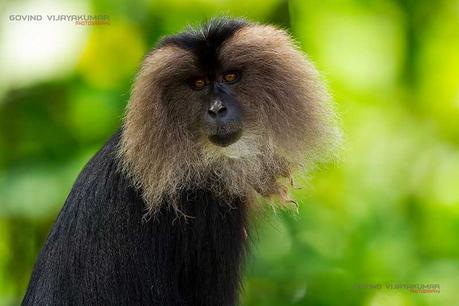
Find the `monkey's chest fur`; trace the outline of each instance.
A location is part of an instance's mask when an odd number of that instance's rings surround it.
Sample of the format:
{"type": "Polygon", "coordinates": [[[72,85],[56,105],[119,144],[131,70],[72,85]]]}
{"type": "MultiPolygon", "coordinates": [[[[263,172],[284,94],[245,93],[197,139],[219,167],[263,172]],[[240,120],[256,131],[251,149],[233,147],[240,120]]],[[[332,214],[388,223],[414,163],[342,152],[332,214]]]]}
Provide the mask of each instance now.
{"type": "Polygon", "coordinates": [[[185,188],[179,202],[180,208],[189,218],[178,217],[176,210],[164,207],[153,218],[144,219],[145,205],[139,192],[133,188],[127,178],[117,170],[116,152],[120,134],[116,134],[88,164],[78,178],[39,256],[24,300],[23,305],[236,305],[245,246],[246,209],[242,200],[236,199],[230,205],[222,204],[220,200],[204,188],[192,191],[185,188]]]}

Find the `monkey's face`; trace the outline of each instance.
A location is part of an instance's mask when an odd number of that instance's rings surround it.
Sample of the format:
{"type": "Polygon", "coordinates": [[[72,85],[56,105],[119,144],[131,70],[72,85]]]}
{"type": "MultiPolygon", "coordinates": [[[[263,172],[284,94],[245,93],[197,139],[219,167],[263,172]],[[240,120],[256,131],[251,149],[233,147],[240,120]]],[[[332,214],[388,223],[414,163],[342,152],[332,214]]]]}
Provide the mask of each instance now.
{"type": "Polygon", "coordinates": [[[164,93],[164,108],[168,117],[174,120],[171,125],[176,124],[176,129],[186,129],[187,134],[194,138],[194,142],[210,143],[216,146],[222,147],[226,147],[238,141],[244,133],[244,115],[247,111],[243,107],[238,97],[237,88],[237,83],[241,81],[243,72],[239,69],[223,69],[219,68],[206,71],[197,64],[197,60],[193,54],[189,54],[190,60],[194,63],[189,71],[183,71],[182,75],[169,87],[171,90],[164,93]]]}
{"type": "MultiPolygon", "coordinates": [[[[202,35],[188,33],[166,38],[156,51],[150,57],[144,72],[150,72],[152,83],[159,83],[157,88],[150,89],[160,91],[160,99],[151,103],[160,103],[154,113],[161,113],[162,121],[167,120],[169,132],[187,134],[176,139],[188,138],[206,148],[219,147],[227,147],[239,141],[243,143],[233,148],[242,148],[250,141],[252,151],[254,142],[274,145],[288,152],[295,152],[308,141],[312,141],[315,135],[317,119],[314,113],[324,99],[315,69],[293,43],[288,35],[283,31],[267,26],[240,24],[231,34],[225,33],[202,35]]],[[[234,152],[228,149],[219,152],[234,152]]],[[[239,156],[242,154],[234,154],[230,156],[239,156]]]]}
{"type": "Polygon", "coordinates": [[[155,50],[148,55],[136,80],[124,125],[121,151],[124,157],[125,166],[145,192],[158,200],[160,194],[193,182],[199,184],[211,174],[215,176],[235,194],[246,192],[249,185],[263,195],[278,194],[277,178],[290,176],[292,170],[304,160],[313,160],[322,144],[335,139],[331,109],[327,103],[328,97],[313,66],[296,46],[287,33],[274,27],[229,20],[216,20],[201,29],[164,38],[155,50]]]}
{"type": "Polygon", "coordinates": [[[196,91],[205,91],[201,102],[205,105],[201,124],[206,135],[210,142],[216,145],[224,147],[229,145],[239,140],[243,132],[243,114],[240,103],[233,89],[233,85],[239,81],[241,72],[237,70],[231,70],[227,71],[208,74],[203,77],[193,78],[190,82],[191,88],[196,91]]]}

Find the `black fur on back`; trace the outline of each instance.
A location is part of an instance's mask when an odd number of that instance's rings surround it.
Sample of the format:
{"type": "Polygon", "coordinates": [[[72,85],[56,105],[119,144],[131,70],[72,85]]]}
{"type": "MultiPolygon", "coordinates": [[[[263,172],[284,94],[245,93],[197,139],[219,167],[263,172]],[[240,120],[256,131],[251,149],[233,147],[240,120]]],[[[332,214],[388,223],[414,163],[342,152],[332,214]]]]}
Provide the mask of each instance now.
{"type": "Polygon", "coordinates": [[[189,50],[195,54],[202,70],[208,74],[213,74],[215,69],[219,69],[218,56],[219,48],[224,41],[228,39],[239,29],[248,24],[244,19],[238,19],[216,18],[196,29],[190,29],[190,30],[173,36],[169,36],[160,41],[158,48],[169,45],[175,45],[184,49],[189,50]]]}
{"type": "Polygon", "coordinates": [[[117,133],[89,162],[76,181],[39,256],[22,305],[156,305],[160,306],[179,305],[237,305],[242,264],[245,248],[246,209],[243,201],[239,199],[234,201],[231,206],[224,205],[203,186],[202,190],[186,191],[182,194],[180,208],[189,218],[178,217],[174,209],[163,208],[154,218],[144,219],[145,204],[138,190],[134,189],[126,177],[118,171],[116,153],[121,133],[117,133]]]}

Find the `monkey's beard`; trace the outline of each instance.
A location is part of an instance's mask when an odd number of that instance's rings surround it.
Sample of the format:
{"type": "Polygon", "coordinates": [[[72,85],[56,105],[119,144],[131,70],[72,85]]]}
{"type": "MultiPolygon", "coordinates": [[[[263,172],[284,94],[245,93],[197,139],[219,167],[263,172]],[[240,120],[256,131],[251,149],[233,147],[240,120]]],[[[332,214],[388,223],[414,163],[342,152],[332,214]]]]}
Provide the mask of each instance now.
{"type": "Polygon", "coordinates": [[[122,139],[120,154],[123,171],[128,174],[135,186],[141,190],[150,215],[156,213],[161,206],[168,205],[176,209],[179,214],[178,200],[183,192],[195,189],[205,189],[210,191],[224,203],[231,205],[232,200],[238,197],[246,200],[249,205],[254,204],[257,194],[266,197],[278,196],[281,201],[289,201],[287,194],[287,186],[279,183],[280,178],[290,177],[293,170],[299,166],[301,160],[291,154],[280,153],[275,142],[269,135],[258,135],[248,132],[237,142],[227,147],[218,147],[205,140],[194,142],[190,141],[191,137],[185,135],[178,141],[167,140],[150,142],[151,145],[140,145],[126,141],[127,137],[122,139]]]}

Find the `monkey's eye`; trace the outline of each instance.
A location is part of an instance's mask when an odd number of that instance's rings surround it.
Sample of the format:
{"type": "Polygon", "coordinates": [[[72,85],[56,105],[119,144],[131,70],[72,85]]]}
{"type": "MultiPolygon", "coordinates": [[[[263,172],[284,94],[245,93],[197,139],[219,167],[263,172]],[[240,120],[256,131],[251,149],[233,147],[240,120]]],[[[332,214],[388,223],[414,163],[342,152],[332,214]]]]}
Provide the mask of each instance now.
{"type": "Polygon", "coordinates": [[[197,78],[192,81],[192,87],[197,90],[200,90],[204,88],[207,84],[206,80],[203,78],[197,78]]]}
{"type": "Polygon", "coordinates": [[[233,72],[228,72],[223,75],[223,81],[229,83],[233,83],[239,80],[239,74],[237,72],[231,71],[233,72]]]}

